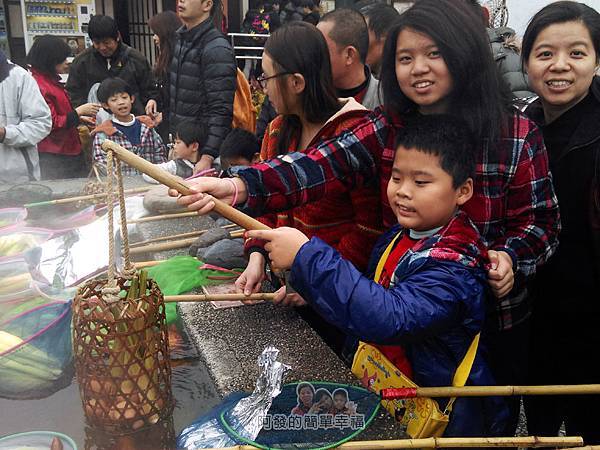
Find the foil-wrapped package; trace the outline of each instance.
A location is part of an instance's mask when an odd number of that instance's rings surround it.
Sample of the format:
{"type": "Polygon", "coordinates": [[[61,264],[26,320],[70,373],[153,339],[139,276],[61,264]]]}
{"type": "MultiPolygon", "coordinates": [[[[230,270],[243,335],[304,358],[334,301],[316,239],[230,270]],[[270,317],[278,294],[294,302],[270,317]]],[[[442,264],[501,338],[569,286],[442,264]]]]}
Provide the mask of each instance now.
{"type": "Polygon", "coordinates": [[[184,429],[179,436],[177,442],[177,448],[189,450],[207,448],[219,448],[235,445],[236,443],[225,430],[220,419],[222,414],[227,416],[227,422],[236,434],[246,439],[254,440],[263,428],[263,419],[271,407],[274,398],[280,395],[284,377],[291,368],[287,365],[277,361],[279,350],[271,346],[267,346],[258,358],[260,373],[253,393],[240,399],[240,395],[232,395],[220,405],[194,423],[184,429]]]}

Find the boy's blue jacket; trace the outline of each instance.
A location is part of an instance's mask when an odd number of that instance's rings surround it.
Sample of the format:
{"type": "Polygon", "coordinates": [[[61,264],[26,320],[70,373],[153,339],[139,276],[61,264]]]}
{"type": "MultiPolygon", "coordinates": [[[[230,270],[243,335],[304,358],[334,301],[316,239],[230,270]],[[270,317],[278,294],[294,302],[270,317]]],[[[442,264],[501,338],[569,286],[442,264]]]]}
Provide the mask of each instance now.
{"type": "MultiPolygon", "coordinates": [[[[351,335],[367,342],[403,345],[412,365],[415,383],[420,386],[450,386],[457,367],[462,360],[474,336],[482,329],[485,312],[487,251],[475,227],[464,213],[460,212],[444,227],[432,236],[422,239],[402,257],[395,271],[390,288],[386,289],[358,271],[351,263],[345,260],[332,248],[317,238],[313,238],[301,248],[293,263],[290,280],[292,286],[328,321],[351,335]]],[[[460,398],[456,401],[445,436],[486,436],[501,435],[508,413],[503,400],[497,397],[460,398]]],[[[483,356],[485,352],[480,344],[467,385],[494,385],[495,381],[483,356]]],[[[372,252],[368,273],[372,275],[381,256],[387,246],[400,230],[398,224],[383,235],[372,252]]],[[[442,408],[447,399],[438,399],[442,408]]]]}

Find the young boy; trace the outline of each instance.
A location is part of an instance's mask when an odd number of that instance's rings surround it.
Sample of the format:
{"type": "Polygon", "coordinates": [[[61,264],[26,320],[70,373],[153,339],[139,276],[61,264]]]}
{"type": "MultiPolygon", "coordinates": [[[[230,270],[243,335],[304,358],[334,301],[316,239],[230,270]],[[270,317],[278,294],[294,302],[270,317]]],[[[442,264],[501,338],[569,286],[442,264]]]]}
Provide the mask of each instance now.
{"type": "MultiPolygon", "coordinates": [[[[388,199],[399,223],[384,234],[373,250],[368,272],[377,282],[367,278],[333,249],[317,238],[308,239],[295,229],[283,228],[271,231],[250,231],[249,236],[271,241],[265,246],[274,267],[281,269],[292,268],[289,281],[299,294],[328,321],[355,337],[374,344],[397,366],[403,366],[403,349],[412,369],[412,379],[420,386],[450,386],[457,368],[483,324],[485,308],[487,250],[476,228],[460,208],[471,198],[473,192],[474,152],[467,125],[448,116],[433,115],[416,118],[414,123],[408,123],[398,139],[392,174],[387,187],[388,199]]],[[[496,435],[502,431],[507,412],[502,400],[487,397],[483,398],[460,398],[456,400],[445,436],[496,435]]],[[[468,384],[477,385],[495,384],[489,368],[479,350],[469,375],[468,384]]],[[[447,401],[438,398],[442,411],[447,401]]]]}
{"type": "MultiPolygon", "coordinates": [[[[161,163],[166,162],[167,151],[159,135],[153,128],[154,123],[148,116],[135,117],[131,112],[135,99],[128,84],[120,78],[108,78],[101,83],[97,92],[98,99],[104,108],[112,112],[112,117],[101,124],[91,132],[94,137],[93,146],[94,161],[106,163],[106,153],[100,148],[105,139],[109,139],[141,157],[153,163],[161,163]]],[[[123,163],[122,168],[123,173],[129,175],[140,174],[137,170],[123,163]]]]}
{"type": "Polygon", "coordinates": [[[252,133],[240,128],[233,128],[225,138],[220,147],[220,152],[221,170],[226,171],[232,166],[248,166],[260,161],[260,146],[257,137],[252,133]]]}
{"type": "MultiPolygon", "coordinates": [[[[199,152],[206,142],[207,134],[206,128],[202,123],[191,120],[185,120],[180,122],[176,129],[176,136],[173,149],[173,160],[157,164],[157,166],[171,174],[185,179],[193,175],[194,168],[199,158],[199,152]]],[[[157,181],[143,173],[144,180],[150,183],[157,183],[157,181]]]]}

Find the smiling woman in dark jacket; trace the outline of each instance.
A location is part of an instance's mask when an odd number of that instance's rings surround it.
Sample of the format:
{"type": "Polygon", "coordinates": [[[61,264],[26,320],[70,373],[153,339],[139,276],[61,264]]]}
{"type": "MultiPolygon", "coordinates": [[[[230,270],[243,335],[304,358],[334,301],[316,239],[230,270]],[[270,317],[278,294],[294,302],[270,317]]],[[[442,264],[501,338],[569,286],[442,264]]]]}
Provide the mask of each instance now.
{"type": "Polygon", "coordinates": [[[74,178],[85,175],[85,166],[77,126],[81,120],[93,123],[93,119],[100,108],[99,104],[89,103],[73,108],[68,94],[60,80],[59,74],[67,72],[68,66],[65,60],[70,53],[70,49],[64,40],[52,35],[44,35],[35,40],[26,59],[31,68],[31,72],[38,85],[43,96],[50,109],[52,118],[52,132],[38,144],[41,175],[42,179],[53,179],[74,178]]]}
{"type": "MultiPolygon", "coordinates": [[[[600,336],[597,331],[600,314],[598,295],[600,288],[600,131],[600,80],[595,74],[600,64],[600,14],[584,4],[562,0],[547,6],[532,19],[523,39],[523,60],[527,69],[531,86],[540,98],[525,111],[539,124],[544,136],[560,208],[562,225],[558,249],[539,273],[536,282],[538,287],[532,317],[531,384],[575,384],[598,383],[600,372],[595,356],[600,345],[600,336]]],[[[535,435],[556,435],[563,421],[568,435],[581,435],[587,444],[600,444],[600,414],[597,407],[598,396],[575,396],[552,400],[541,397],[525,397],[529,433],[535,435]]]]}

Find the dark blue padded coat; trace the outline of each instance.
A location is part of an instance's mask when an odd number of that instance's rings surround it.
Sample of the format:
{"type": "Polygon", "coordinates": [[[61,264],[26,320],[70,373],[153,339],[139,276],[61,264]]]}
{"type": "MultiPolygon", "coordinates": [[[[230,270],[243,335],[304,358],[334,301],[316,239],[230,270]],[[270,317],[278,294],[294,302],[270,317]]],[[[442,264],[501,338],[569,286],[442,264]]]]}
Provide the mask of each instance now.
{"type": "MultiPolygon", "coordinates": [[[[458,213],[448,224],[433,236],[422,239],[402,257],[395,271],[390,289],[386,289],[358,271],[351,263],[345,260],[332,248],[317,238],[313,238],[301,248],[293,263],[290,280],[291,284],[316,311],[328,321],[349,334],[367,342],[403,345],[413,368],[414,380],[419,386],[450,386],[455,372],[474,337],[482,329],[485,313],[487,252],[474,226],[464,213],[458,213]]],[[[495,397],[457,399],[444,436],[495,436],[503,431],[508,412],[502,399],[495,397]]],[[[483,356],[484,350],[480,345],[467,384],[472,385],[494,385],[495,381],[483,356]]],[[[385,248],[400,231],[400,226],[395,226],[381,237],[373,251],[369,267],[372,274],[385,248]]],[[[448,399],[438,399],[442,408],[448,399]]]]}

